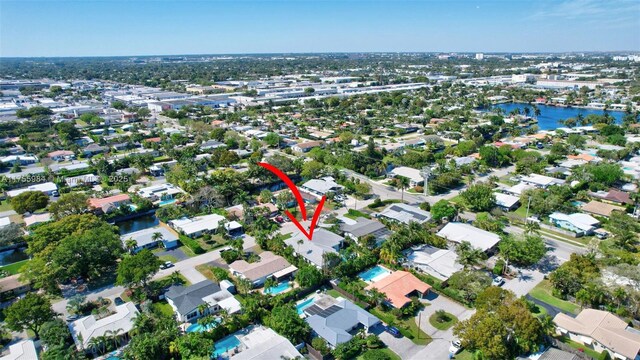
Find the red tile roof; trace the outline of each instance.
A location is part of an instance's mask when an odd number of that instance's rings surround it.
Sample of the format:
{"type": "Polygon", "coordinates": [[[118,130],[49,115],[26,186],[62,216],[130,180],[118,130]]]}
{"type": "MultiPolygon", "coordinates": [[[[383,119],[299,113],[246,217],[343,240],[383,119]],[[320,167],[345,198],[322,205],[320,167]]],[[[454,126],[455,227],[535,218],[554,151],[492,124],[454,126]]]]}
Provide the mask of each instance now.
{"type": "Polygon", "coordinates": [[[389,302],[396,308],[401,308],[412,301],[408,296],[408,295],[415,291],[417,291],[423,294],[427,292],[431,289],[431,286],[425,283],[409,272],[403,271],[396,271],[377,282],[371,284],[365,289],[370,290],[374,288],[385,294],[389,302]]]}

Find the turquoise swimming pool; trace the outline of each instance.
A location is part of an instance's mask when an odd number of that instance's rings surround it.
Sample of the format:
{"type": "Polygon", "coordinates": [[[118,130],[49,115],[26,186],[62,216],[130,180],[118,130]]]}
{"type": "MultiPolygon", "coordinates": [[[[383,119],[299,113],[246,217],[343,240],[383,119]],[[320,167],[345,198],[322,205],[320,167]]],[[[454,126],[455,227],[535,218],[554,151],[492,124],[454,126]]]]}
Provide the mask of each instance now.
{"type": "Polygon", "coordinates": [[[163,200],[159,202],[159,206],[164,206],[172,204],[176,202],[176,200],[174,199],[166,199],[168,200],[163,200]]]}
{"type": "Polygon", "coordinates": [[[231,351],[236,348],[240,345],[240,341],[237,337],[233,335],[222,339],[214,344],[214,350],[212,354],[212,358],[216,359],[223,358],[227,358],[223,356],[229,351],[231,351]]]}
{"type": "Polygon", "coordinates": [[[291,283],[288,281],[286,281],[281,283],[274,287],[269,288],[264,290],[264,293],[274,295],[279,294],[291,288],[291,283]]]}
{"type": "Polygon", "coordinates": [[[370,282],[377,278],[382,278],[391,273],[390,271],[378,265],[370,269],[359,274],[359,276],[362,280],[370,282]]]}
{"type": "Polygon", "coordinates": [[[312,298],[307,299],[300,303],[296,305],[296,308],[299,315],[303,314],[304,310],[305,309],[313,304],[315,300],[316,299],[312,297],[312,298]]]}
{"type": "Polygon", "coordinates": [[[219,319],[215,319],[213,323],[204,326],[198,323],[191,324],[188,328],[187,326],[186,332],[190,333],[191,332],[199,332],[208,331],[216,327],[217,325],[220,321],[219,319]]]}

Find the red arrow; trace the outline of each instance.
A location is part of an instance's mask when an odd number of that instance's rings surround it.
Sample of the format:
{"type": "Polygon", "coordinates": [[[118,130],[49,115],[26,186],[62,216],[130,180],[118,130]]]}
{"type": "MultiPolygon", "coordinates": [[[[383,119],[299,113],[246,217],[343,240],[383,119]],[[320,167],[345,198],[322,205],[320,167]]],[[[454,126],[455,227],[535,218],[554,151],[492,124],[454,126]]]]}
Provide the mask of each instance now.
{"type": "MultiPolygon", "coordinates": [[[[270,164],[261,162],[257,164],[272,172],[282,180],[289,188],[292,192],[300,208],[303,220],[307,220],[306,208],[300,192],[291,179],[279,169],[270,164]]],[[[288,217],[309,240],[312,240],[313,233],[318,221],[322,209],[326,199],[326,195],[323,196],[314,213],[308,233],[299,221],[287,210],[284,211],[288,217]]]]}

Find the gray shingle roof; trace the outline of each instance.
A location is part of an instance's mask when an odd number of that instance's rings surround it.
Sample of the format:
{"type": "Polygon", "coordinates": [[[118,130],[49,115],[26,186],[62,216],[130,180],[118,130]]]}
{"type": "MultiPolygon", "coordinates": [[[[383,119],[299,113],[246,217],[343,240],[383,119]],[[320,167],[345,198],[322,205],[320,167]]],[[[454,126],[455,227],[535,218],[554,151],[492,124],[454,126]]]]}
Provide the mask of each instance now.
{"type": "Polygon", "coordinates": [[[221,291],[219,285],[209,280],[206,280],[187,287],[180,285],[175,285],[171,286],[165,295],[166,298],[171,299],[181,315],[185,315],[197,308],[200,305],[205,304],[204,297],[221,291]]]}

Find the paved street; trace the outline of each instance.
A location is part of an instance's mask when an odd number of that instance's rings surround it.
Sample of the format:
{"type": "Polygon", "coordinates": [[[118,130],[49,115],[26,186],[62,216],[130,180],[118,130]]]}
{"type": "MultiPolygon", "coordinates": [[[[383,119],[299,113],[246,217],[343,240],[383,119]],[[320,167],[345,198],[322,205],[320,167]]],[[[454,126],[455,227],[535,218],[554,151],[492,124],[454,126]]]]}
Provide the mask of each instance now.
{"type": "MultiPolygon", "coordinates": [[[[153,278],[155,280],[169,275],[178,270],[190,283],[195,283],[207,279],[195,269],[196,266],[220,259],[220,248],[213,251],[190,258],[182,261],[176,262],[174,267],[167,269],[158,271],[153,278]]],[[[100,297],[113,299],[121,294],[126,288],[120,286],[111,285],[91,292],[85,293],[88,301],[93,301],[100,297]]],[[[64,299],[53,304],[53,310],[66,316],[68,313],[66,309],[68,299],[64,299]]],[[[252,236],[244,235],[244,250],[248,249],[256,245],[255,240],[252,236]]]]}

